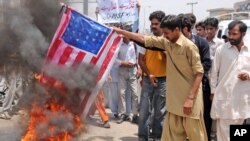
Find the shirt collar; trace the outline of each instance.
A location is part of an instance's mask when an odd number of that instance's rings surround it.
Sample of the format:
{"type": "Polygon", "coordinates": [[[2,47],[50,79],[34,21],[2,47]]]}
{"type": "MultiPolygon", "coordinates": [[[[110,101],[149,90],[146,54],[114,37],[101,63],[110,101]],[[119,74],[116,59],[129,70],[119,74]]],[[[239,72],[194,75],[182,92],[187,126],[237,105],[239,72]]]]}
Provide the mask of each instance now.
{"type": "Polygon", "coordinates": [[[192,36],[191,39],[195,44],[195,35],[193,34],[190,35],[192,36]]]}
{"type": "Polygon", "coordinates": [[[250,50],[250,46],[249,42],[244,41],[244,48],[245,48],[249,51],[250,50]]]}
{"type": "Polygon", "coordinates": [[[211,41],[208,42],[216,43],[218,39],[219,40],[220,39],[215,36],[211,41]]]}
{"type": "Polygon", "coordinates": [[[214,37],[211,41],[211,42],[216,43],[217,37],[214,37]]]}
{"type": "Polygon", "coordinates": [[[250,43],[246,41],[244,41],[244,46],[248,48],[249,50],[250,48],[250,43]]]}
{"type": "Polygon", "coordinates": [[[182,46],[183,46],[183,41],[185,38],[186,37],[182,34],[180,34],[180,36],[176,42],[177,45],[182,46]]]}
{"type": "MultiPolygon", "coordinates": [[[[244,42],[243,48],[245,48],[249,50],[250,48],[250,44],[248,42],[244,42]]],[[[228,49],[229,48],[235,47],[229,43],[231,42],[227,42],[228,49]]]]}

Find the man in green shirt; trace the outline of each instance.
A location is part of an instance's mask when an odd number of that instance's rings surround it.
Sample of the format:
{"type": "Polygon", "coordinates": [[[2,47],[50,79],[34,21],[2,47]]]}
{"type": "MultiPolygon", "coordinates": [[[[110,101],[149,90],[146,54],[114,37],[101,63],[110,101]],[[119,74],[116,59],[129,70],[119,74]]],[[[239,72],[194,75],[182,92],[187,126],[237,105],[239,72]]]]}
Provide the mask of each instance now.
{"type": "Polygon", "coordinates": [[[203,110],[201,82],[203,75],[204,70],[201,63],[198,49],[194,43],[182,35],[180,28],[180,20],[177,16],[173,15],[169,15],[164,17],[161,23],[161,27],[163,30],[164,37],[149,36],[145,36],[140,34],[128,32],[118,28],[114,28],[115,31],[129,38],[145,44],[146,47],[155,47],[160,48],[166,50],[167,56],[167,65],[168,81],[167,88],[166,105],[168,113],[167,114],[164,122],[164,126],[162,136],[162,141],[183,141],[188,137],[190,141],[207,141],[206,133],[204,124],[203,115],[203,110]]]}

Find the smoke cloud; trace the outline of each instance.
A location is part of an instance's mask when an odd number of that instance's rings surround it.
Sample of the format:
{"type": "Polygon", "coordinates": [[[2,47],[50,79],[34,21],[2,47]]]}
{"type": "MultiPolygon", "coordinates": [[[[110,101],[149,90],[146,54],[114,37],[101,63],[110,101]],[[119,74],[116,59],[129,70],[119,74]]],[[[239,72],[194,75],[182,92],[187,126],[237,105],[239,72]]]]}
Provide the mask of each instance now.
{"type": "MultiPolygon", "coordinates": [[[[34,102],[39,106],[47,110],[43,111],[44,116],[49,117],[48,122],[37,125],[35,130],[41,134],[38,140],[54,135],[62,131],[70,131],[74,129],[73,120],[75,115],[79,115],[81,111],[79,108],[81,103],[80,98],[85,93],[80,93],[83,91],[92,91],[92,89],[95,85],[95,80],[97,76],[97,69],[90,65],[82,64],[74,68],[68,68],[60,66],[44,66],[44,61],[50,43],[58,25],[61,16],[60,12],[61,6],[58,0],[19,0],[21,1],[14,0],[4,0],[4,9],[2,14],[3,16],[3,22],[0,28],[0,76],[5,77],[12,73],[21,73],[23,81],[23,94],[20,99],[17,108],[31,113],[34,102]],[[58,89],[53,87],[43,86],[34,79],[34,73],[40,73],[43,67],[45,73],[62,82],[67,89],[66,94],[58,89]],[[60,110],[56,112],[52,112],[48,104],[50,101],[61,104],[70,109],[70,113],[65,114],[63,110],[60,110]],[[51,133],[47,128],[52,125],[56,127],[51,133]]],[[[29,116],[21,118],[27,118],[27,120],[22,120],[22,127],[13,130],[27,129],[29,116]]],[[[77,140],[77,133],[75,133],[76,137],[71,140],[77,140]]],[[[16,138],[21,138],[19,133],[16,138]]],[[[13,138],[13,133],[12,135],[8,138],[13,138]]],[[[21,130],[25,133],[27,131],[21,130]]],[[[13,131],[14,134],[17,131],[13,131]]]]}

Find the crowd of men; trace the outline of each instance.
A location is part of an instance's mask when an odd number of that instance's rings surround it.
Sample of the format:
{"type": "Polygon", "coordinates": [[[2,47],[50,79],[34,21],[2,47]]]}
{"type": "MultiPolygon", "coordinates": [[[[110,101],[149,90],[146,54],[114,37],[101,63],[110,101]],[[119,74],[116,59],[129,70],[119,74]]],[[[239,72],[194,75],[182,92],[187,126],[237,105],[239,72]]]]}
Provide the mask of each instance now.
{"type": "MultiPolygon", "coordinates": [[[[104,92],[107,104],[111,110],[115,119],[117,120],[117,124],[121,124],[125,121],[130,121],[138,124],[138,137],[139,141],[146,141],[150,138],[154,140],[171,141],[183,141],[187,140],[194,141],[210,141],[216,138],[219,141],[229,141],[229,126],[232,124],[243,124],[250,116],[250,46],[249,41],[243,41],[247,28],[246,24],[241,21],[235,20],[228,25],[228,34],[223,36],[226,40],[219,39],[216,35],[218,28],[219,21],[215,18],[210,18],[196,23],[196,19],[194,15],[190,14],[167,15],[162,11],[155,11],[150,14],[149,18],[152,35],[144,35],[132,32],[131,26],[123,26],[122,29],[114,27],[113,29],[123,37],[123,42],[121,46],[116,60],[111,70],[108,78],[95,103],[92,107],[96,107],[100,114],[104,122],[103,126],[110,129],[109,120],[102,103],[104,92]],[[141,86],[141,93],[137,90],[141,86]],[[141,83],[137,82],[141,79],[141,83]]],[[[16,76],[10,78],[1,77],[0,82],[1,96],[5,97],[2,102],[1,113],[1,118],[8,119],[12,117],[7,113],[15,104],[16,89],[22,81],[16,76]]]]}
{"type": "Polygon", "coordinates": [[[161,11],[156,11],[150,14],[151,30],[154,35],[146,35],[130,32],[126,29],[114,28],[116,32],[124,36],[124,42],[120,49],[119,55],[128,56],[122,58],[118,55],[119,62],[117,69],[119,81],[117,81],[118,91],[111,93],[112,96],[118,94],[118,108],[123,110],[114,110],[114,116],[118,117],[117,124],[129,118],[133,123],[138,115],[138,135],[140,141],[145,141],[151,138],[155,140],[169,141],[180,141],[188,139],[191,141],[206,141],[208,140],[229,141],[229,126],[232,124],[243,124],[250,116],[249,110],[250,108],[250,88],[250,57],[249,42],[243,40],[246,33],[247,28],[246,24],[241,21],[235,20],[228,25],[228,35],[224,35],[228,40],[219,39],[216,35],[218,28],[219,21],[215,18],[209,18],[196,24],[195,16],[191,14],[167,15],[161,11]],[[139,116],[135,110],[138,95],[134,93],[137,83],[133,83],[136,79],[137,72],[136,69],[141,70],[142,74],[141,92],[138,110],[139,116]],[[127,107],[126,112],[132,109],[133,113],[124,113],[124,98],[127,105],[131,101],[133,106],[127,107]],[[139,51],[138,61],[139,67],[136,67],[135,61],[130,61],[131,57],[135,58],[136,51],[139,51]],[[136,49],[130,46],[141,46],[136,49]],[[133,98],[126,98],[126,94],[133,98]],[[129,52],[133,49],[133,54],[129,52]],[[197,33],[193,33],[196,29],[197,33]]]}

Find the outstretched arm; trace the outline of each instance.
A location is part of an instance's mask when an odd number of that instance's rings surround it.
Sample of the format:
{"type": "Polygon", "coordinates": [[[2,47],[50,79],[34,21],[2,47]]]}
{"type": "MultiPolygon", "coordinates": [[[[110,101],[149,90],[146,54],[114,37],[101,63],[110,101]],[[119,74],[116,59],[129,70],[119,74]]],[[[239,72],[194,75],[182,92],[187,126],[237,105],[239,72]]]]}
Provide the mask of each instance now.
{"type": "Polygon", "coordinates": [[[144,35],[137,33],[131,32],[124,30],[121,29],[116,27],[113,27],[114,31],[118,32],[117,33],[127,37],[128,38],[136,41],[143,44],[145,43],[145,40],[144,35]]]}
{"type": "Polygon", "coordinates": [[[162,49],[155,47],[146,47],[144,43],[140,43],[134,40],[132,40],[132,41],[141,47],[149,50],[158,51],[164,51],[166,50],[162,49]]]}
{"type": "Polygon", "coordinates": [[[145,35],[137,33],[129,32],[116,27],[113,27],[114,31],[118,32],[117,33],[122,35],[125,36],[131,40],[136,41],[138,44],[138,42],[145,45],[145,48],[159,48],[165,50],[169,45],[169,41],[163,37],[159,37],[155,36],[145,35]]]}

